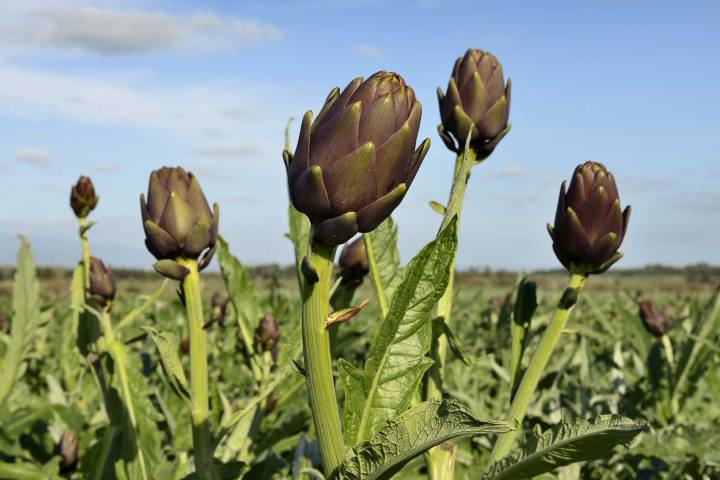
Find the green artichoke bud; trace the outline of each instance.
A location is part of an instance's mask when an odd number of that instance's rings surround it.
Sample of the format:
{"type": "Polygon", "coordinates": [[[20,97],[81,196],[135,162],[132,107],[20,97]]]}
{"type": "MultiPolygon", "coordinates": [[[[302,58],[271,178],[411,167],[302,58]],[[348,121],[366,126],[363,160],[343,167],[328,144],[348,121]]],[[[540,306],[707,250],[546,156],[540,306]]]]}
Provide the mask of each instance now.
{"type": "Polygon", "coordinates": [[[659,338],[665,335],[669,329],[669,325],[667,317],[663,311],[657,308],[649,301],[646,300],[639,303],[639,315],[645,327],[650,333],[659,338]]]}
{"type": "Polygon", "coordinates": [[[342,284],[360,284],[369,271],[369,266],[364,241],[361,237],[350,243],[345,244],[338,261],[340,268],[339,274],[342,284]]]}
{"type": "Polygon", "coordinates": [[[313,225],[314,241],[330,246],[340,245],[359,232],[371,232],[399,205],[416,174],[429,148],[428,138],[415,150],[421,115],[421,104],[416,100],[414,92],[398,74],[381,71],[364,81],[361,76],[352,81],[341,94],[337,87],[329,95],[320,113],[314,121],[311,110],[305,114],[294,156],[287,151],[283,152],[287,173],[291,201],[296,208],[308,216],[313,225]]]}
{"type": "Polygon", "coordinates": [[[71,190],[70,199],[70,205],[75,214],[79,218],[85,218],[97,205],[99,198],[95,192],[93,184],[90,178],[86,176],[81,176],[71,190]]]}
{"type": "Polygon", "coordinates": [[[182,280],[187,273],[187,269],[175,261],[178,259],[191,259],[196,260],[203,254],[199,264],[199,270],[203,269],[209,264],[215,251],[218,233],[219,211],[218,205],[214,203],[212,212],[195,176],[180,167],[164,167],[151,173],[149,183],[147,203],[143,194],[140,198],[142,218],[146,238],[145,242],[148,249],[159,261],[154,265],[158,272],[173,279],[182,280]]]}
{"type": "Polygon", "coordinates": [[[568,270],[577,269],[586,274],[597,274],[605,271],[622,257],[622,253],[618,252],[626,233],[631,210],[629,206],[622,212],[619,197],[614,177],[602,164],[594,162],[586,162],[575,169],[574,175],[566,192],[566,182],[561,187],[554,226],[548,225],[548,230],[553,241],[553,248],[559,260],[568,270]]]}
{"type": "Polygon", "coordinates": [[[477,154],[478,159],[483,159],[490,155],[500,141],[510,129],[509,119],[511,84],[510,79],[505,85],[501,63],[492,54],[478,49],[468,49],[464,56],[457,59],[445,94],[438,88],[438,96],[442,123],[438,128],[441,137],[448,148],[457,153],[463,151],[466,140],[470,134],[470,146],[477,154]]]}
{"type": "Polygon", "coordinates": [[[89,281],[88,294],[99,302],[100,306],[106,306],[114,300],[116,289],[116,282],[111,270],[99,259],[91,256],[89,270],[89,281]]]}

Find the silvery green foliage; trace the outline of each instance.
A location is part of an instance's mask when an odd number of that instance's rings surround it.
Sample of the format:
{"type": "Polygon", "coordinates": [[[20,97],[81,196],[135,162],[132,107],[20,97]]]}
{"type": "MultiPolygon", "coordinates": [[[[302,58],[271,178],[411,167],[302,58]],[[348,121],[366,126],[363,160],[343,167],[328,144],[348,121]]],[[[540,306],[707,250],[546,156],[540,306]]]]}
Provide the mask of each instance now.
{"type": "Polygon", "coordinates": [[[340,468],[340,480],[382,480],[389,479],[411,460],[431,448],[444,442],[458,437],[491,433],[502,433],[512,429],[505,422],[480,420],[462,403],[452,400],[437,401],[432,400],[409,409],[394,420],[389,420],[383,428],[369,440],[361,443],[349,451],[346,459],[340,468]]]}
{"type": "Polygon", "coordinates": [[[580,418],[565,419],[558,425],[544,432],[538,426],[520,449],[490,467],[483,478],[487,480],[505,480],[530,478],[553,470],[559,467],[578,462],[604,458],[610,454],[616,446],[622,445],[630,448],[641,433],[649,431],[647,424],[618,415],[603,415],[588,419],[580,418]]]}

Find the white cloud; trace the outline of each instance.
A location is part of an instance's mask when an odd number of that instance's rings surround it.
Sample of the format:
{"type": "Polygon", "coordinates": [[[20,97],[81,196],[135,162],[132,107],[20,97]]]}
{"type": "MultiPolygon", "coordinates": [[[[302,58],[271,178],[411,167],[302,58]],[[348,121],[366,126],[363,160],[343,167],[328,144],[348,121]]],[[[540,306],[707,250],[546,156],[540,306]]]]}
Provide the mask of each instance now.
{"type": "Polygon", "coordinates": [[[367,44],[360,44],[355,47],[356,52],[360,54],[361,56],[372,59],[379,59],[383,57],[383,53],[378,48],[371,46],[367,44]]]}
{"type": "Polygon", "coordinates": [[[186,15],[176,15],[158,11],[104,9],[93,7],[46,6],[41,8],[21,10],[7,16],[0,23],[0,39],[2,43],[21,47],[60,50],[83,51],[103,55],[128,55],[184,48],[207,50],[227,50],[243,45],[253,45],[282,38],[281,31],[273,25],[262,23],[254,19],[223,18],[213,13],[197,13],[186,15]]]}
{"type": "Polygon", "coordinates": [[[102,173],[113,173],[117,172],[121,170],[120,164],[109,162],[101,163],[94,166],[93,169],[95,172],[102,173]]]}
{"type": "Polygon", "coordinates": [[[241,158],[250,154],[255,154],[262,150],[260,146],[249,143],[242,143],[244,144],[211,146],[200,148],[195,151],[195,155],[200,157],[220,159],[241,158]]]}
{"type": "Polygon", "coordinates": [[[19,161],[39,166],[48,166],[52,164],[52,155],[48,152],[39,148],[29,147],[24,147],[15,151],[14,158],[19,161]]]}

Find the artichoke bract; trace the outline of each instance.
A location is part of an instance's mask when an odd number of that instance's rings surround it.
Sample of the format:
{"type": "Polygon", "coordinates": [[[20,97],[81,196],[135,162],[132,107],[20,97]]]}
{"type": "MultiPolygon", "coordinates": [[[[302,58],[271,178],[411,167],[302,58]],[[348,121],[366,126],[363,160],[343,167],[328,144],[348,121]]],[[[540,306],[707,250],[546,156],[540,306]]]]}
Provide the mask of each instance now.
{"type": "Polygon", "coordinates": [[[116,282],[111,270],[99,259],[95,257],[90,257],[89,274],[89,282],[88,293],[92,298],[96,299],[101,306],[106,306],[114,300],[116,289],[116,282]]]}
{"type": "Polygon", "coordinates": [[[164,167],[151,173],[149,183],[147,203],[143,194],[140,198],[142,218],[146,238],[145,242],[148,249],[159,261],[154,265],[158,272],[173,279],[182,280],[187,273],[187,269],[176,262],[180,259],[196,260],[200,258],[198,267],[200,271],[208,265],[215,251],[218,233],[219,207],[214,203],[212,211],[195,176],[180,167],[164,167]]]}
{"type": "Polygon", "coordinates": [[[339,275],[341,279],[341,284],[361,283],[363,279],[369,272],[369,265],[364,240],[360,237],[354,241],[345,245],[342,251],[338,262],[340,269],[339,275]]]}
{"type": "Polygon", "coordinates": [[[622,253],[618,252],[626,234],[631,210],[629,206],[622,211],[614,176],[600,163],[589,161],[576,167],[573,177],[567,190],[565,181],[561,186],[554,226],[548,225],[548,230],[553,241],[553,248],[559,261],[570,271],[574,269],[586,274],[597,274],[605,271],[622,257],[622,253]]]}
{"type": "Polygon", "coordinates": [[[639,315],[645,327],[650,333],[659,338],[665,335],[669,329],[669,325],[667,317],[663,311],[655,307],[650,301],[645,300],[639,303],[639,315]]]}
{"type": "Polygon", "coordinates": [[[441,89],[437,90],[442,124],[438,128],[441,137],[448,148],[457,153],[463,151],[466,140],[470,134],[470,146],[477,154],[479,160],[484,159],[491,153],[510,128],[509,120],[511,81],[504,82],[502,64],[491,54],[479,49],[468,49],[464,56],[457,59],[445,95],[441,89]]]}
{"type": "Polygon", "coordinates": [[[86,176],[81,176],[76,183],[71,189],[70,200],[70,204],[73,211],[78,218],[85,218],[97,205],[99,197],[96,195],[93,184],[90,178],[86,176]]]}
{"type": "Polygon", "coordinates": [[[429,139],[424,140],[419,148],[415,149],[421,116],[421,104],[416,100],[415,93],[398,74],[380,71],[364,81],[361,77],[355,79],[340,93],[338,87],[331,91],[320,113],[314,121],[312,112],[308,111],[304,116],[295,153],[283,152],[287,172],[290,197],[295,208],[307,215],[313,224],[313,240],[323,245],[334,246],[344,243],[357,233],[373,231],[400,204],[415,176],[429,148],[429,139]]]}

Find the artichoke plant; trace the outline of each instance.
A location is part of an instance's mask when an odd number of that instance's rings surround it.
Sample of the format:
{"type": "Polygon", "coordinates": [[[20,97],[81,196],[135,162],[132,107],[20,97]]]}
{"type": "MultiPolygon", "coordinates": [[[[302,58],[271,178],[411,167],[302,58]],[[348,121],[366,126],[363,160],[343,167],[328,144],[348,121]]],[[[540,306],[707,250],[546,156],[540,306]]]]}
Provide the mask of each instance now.
{"type": "Polygon", "coordinates": [[[668,319],[664,312],[656,307],[649,300],[645,300],[639,303],[639,315],[646,329],[652,334],[658,338],[663,337],[667,332],[669,328],[668,319]]]}
{"type": "Polygon", "coordinates": [[[565,181],[561,186],[554,226],[548,225],[548,230],[553,241],[553,248],[560,262],[569,270],[578,269],[586,274],[597,274],[605,271],[622,257],[622,253],[618,252],[626,234],[631,210],[629,206],[622,210],[614,177],[603,164],[589,161],[578,166],[567,190],[565,181]]]}
{"type": "Polygon", "coordinates": [[[442,123],[438,128],[441,137],[448,148],[457,153],[463,151],[466,140],[470,134],[470,148],[476,152],[478,160],[486,159],[510,129],[509,118],[511,81],[504,82],[502,64],[491,54],[479,49],[468,49],[464,56],[457,59],[445,94],[438,88],[438,96],[442,123]]]}
{"type": "Polygon", "coordinates": [[[180,167],[164,167],[151,173],[149,183],[147,203],[143,194],[140,198],[141,210],[147,248],[159,261],[154,265],[158,272],[173,279],[182,280],[187,273],[186,269],[175,260],[182,259],[200,260],[198,266],[200,271],[209,264],[215,251],[218,233],[219,211],[218,205],[214,203],[212,212],[195,176],[180,167]]]}
{"type": "Polygon", "coordinates": [[[314,121],[310,110],[304,116],[295,153],[283,152],[287,173],[291,201],[295,207],[309,217],[313,225],[314,241],[329,246],[341,245],[358,232],[371,232],[399,205],[413,180],[429,148],[428,138],[415,150],[421,115],[421,104],[416,100],[414,92],[399,74],[381,71],[364,81],[362,77],[356,78],[340,93],[338,87],[331,91],[320,113],[314,121]]]}
{"type": "Polygon", "coordinates": [[[96,195],[93,184],[90,178],[86,176],[81,176],[76,183],[71,189],[70,200],[70,204],[73,211],[78,218],[85,218],[97,205],[99,197],[96,195]]]}
{"type": "Polygon", "coordinates": [[[90,257],[89,272],[89,281],[88,294],[93,298],[97,300],[100,305],[104,307],[108,305],[114,300],[116,291],[116,282],[111,270],[99,259],[95,257],[90,257]]]}
{"type": "Polygon", "coordinates": [[[344,246],[338,261],[340,269],[339,275],[341,279],[341,284],[361,283],[363,279],[369,272],[369,265],[364,240],[360,237],[354,241],[344,246]]]}

